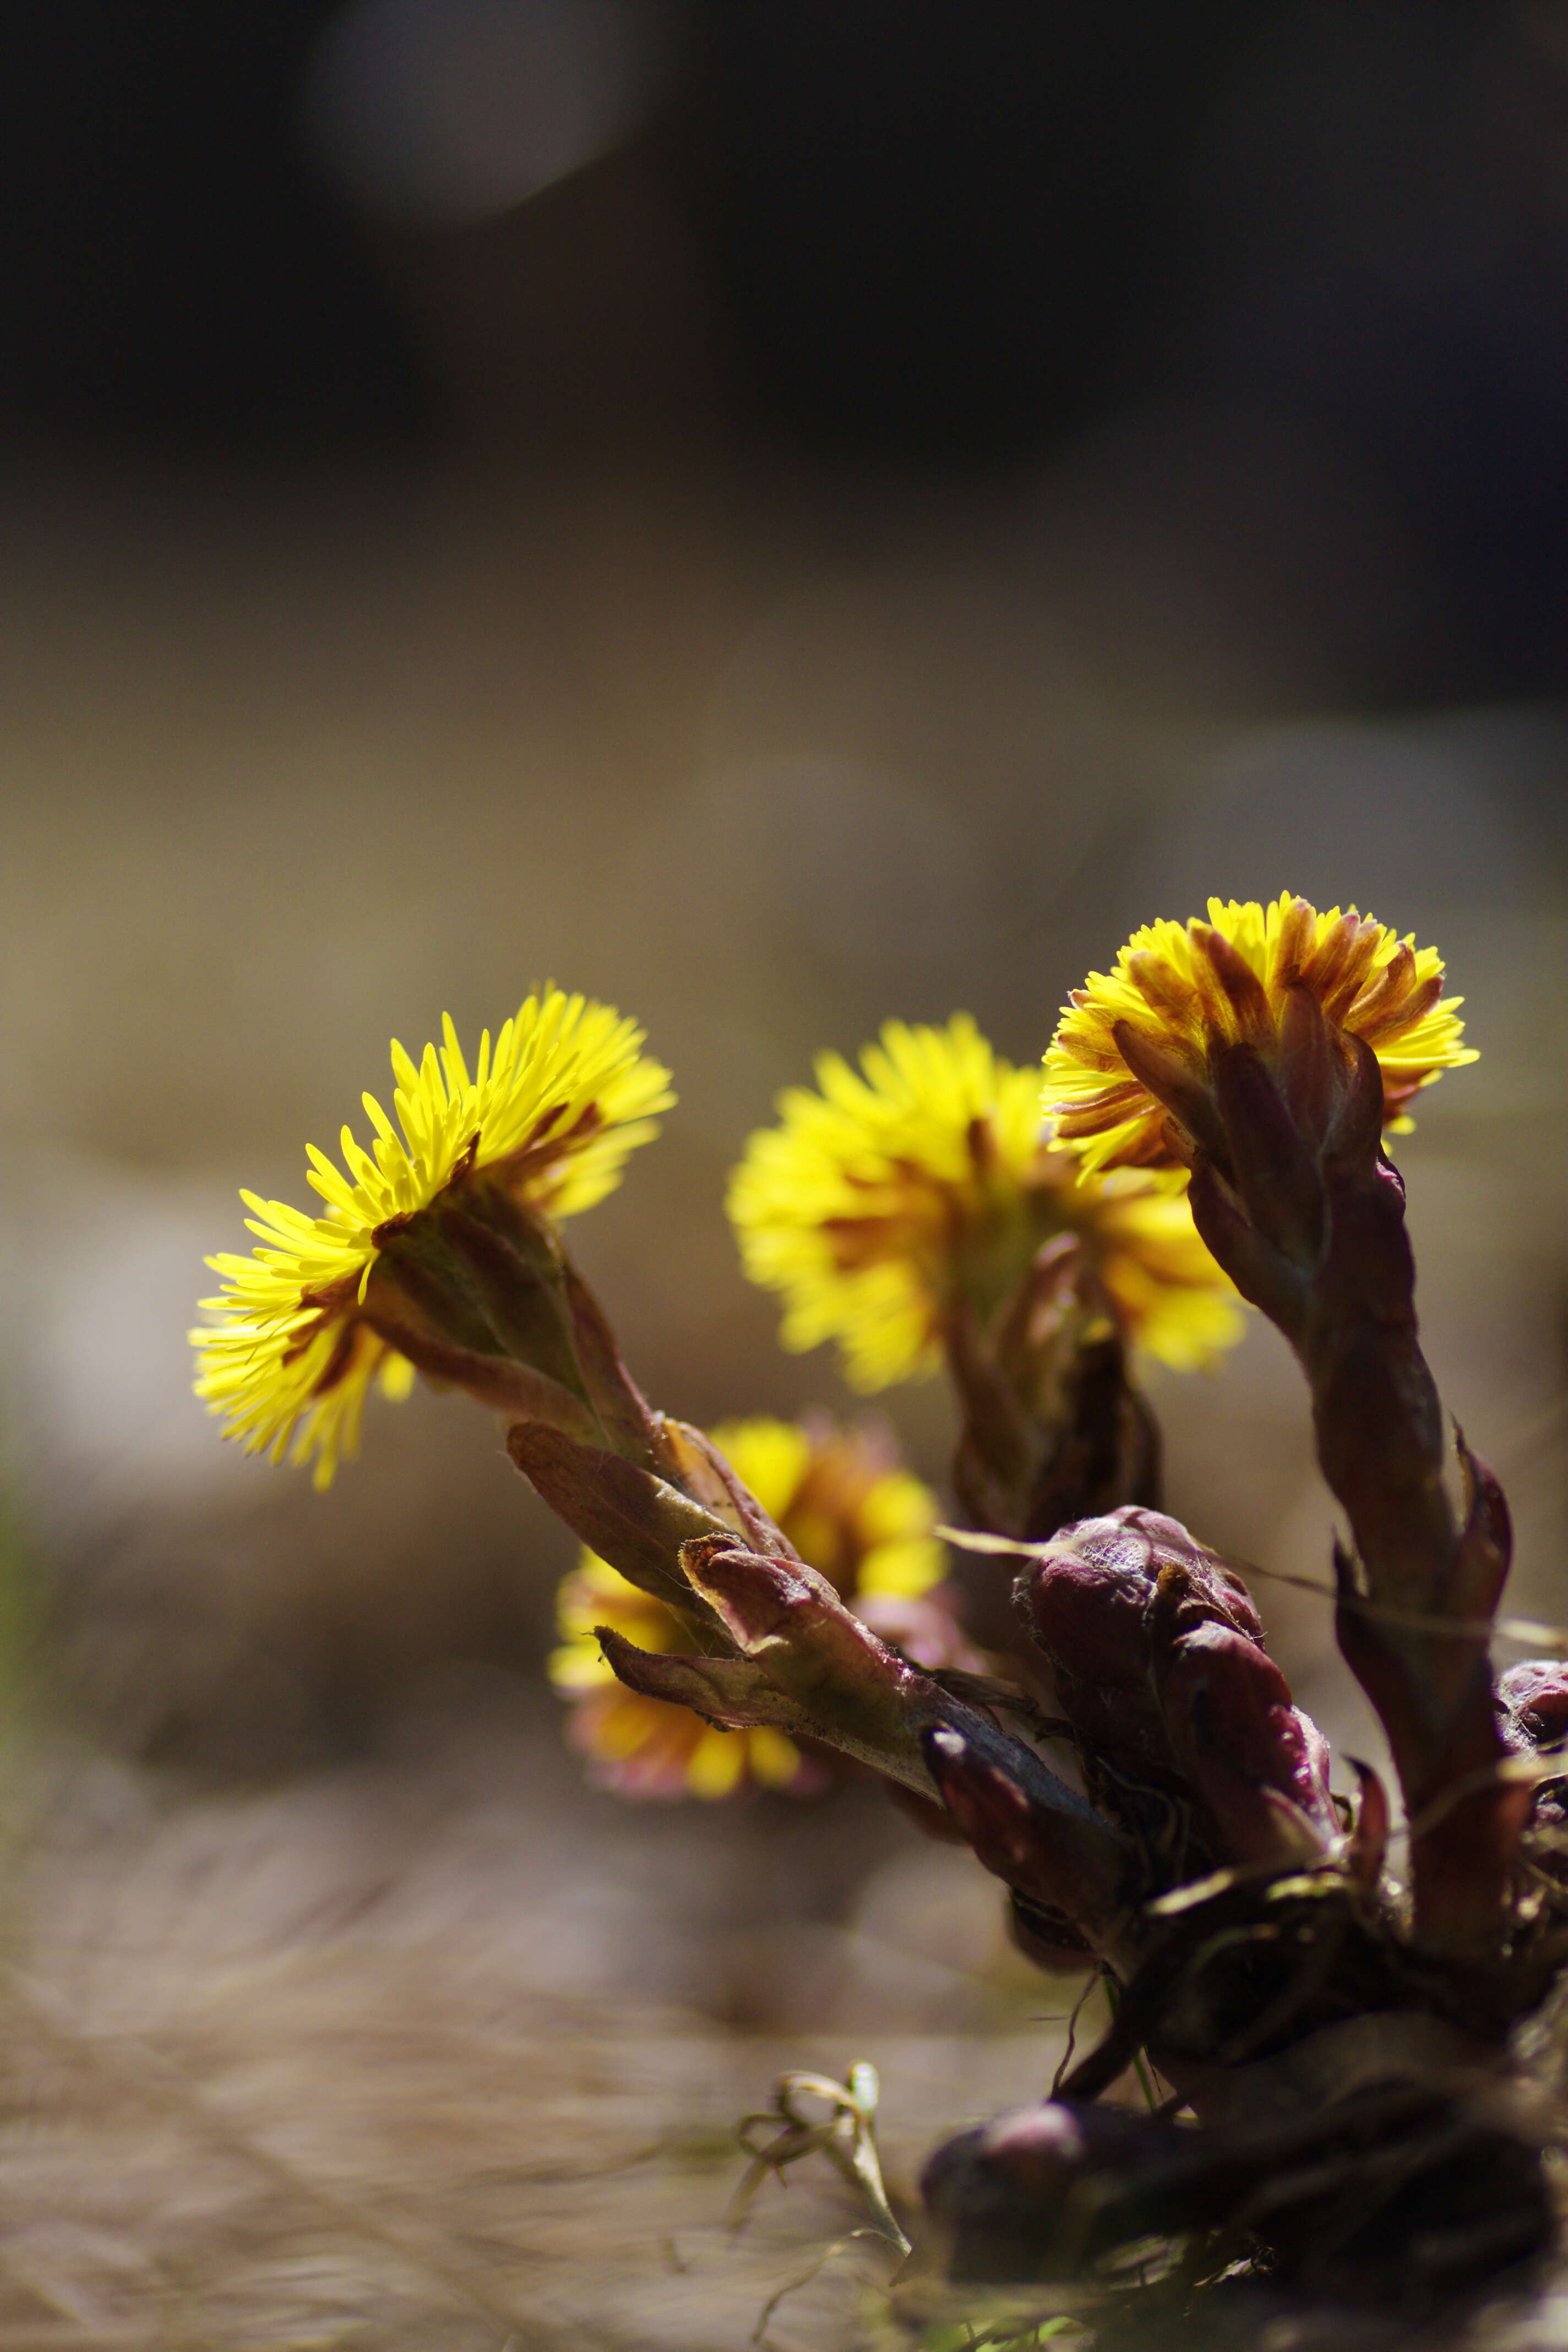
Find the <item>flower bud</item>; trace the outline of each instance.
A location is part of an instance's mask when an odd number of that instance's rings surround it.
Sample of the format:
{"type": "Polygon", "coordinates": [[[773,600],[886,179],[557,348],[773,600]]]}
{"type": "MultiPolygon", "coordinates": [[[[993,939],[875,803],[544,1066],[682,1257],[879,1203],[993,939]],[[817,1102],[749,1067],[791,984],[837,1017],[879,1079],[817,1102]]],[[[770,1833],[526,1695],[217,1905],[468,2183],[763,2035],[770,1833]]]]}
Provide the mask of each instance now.
{"type": "MultiPolygon", "coordinates": [[[[1080,1742],[1091,1784],[1125,1810],[1127,1776],[1184,1788],[1198,1799],[1211,1832],[1212,1857],[1242,1864],[1299,1861],[1321,1851],[1340,1827],[1327,1787],[1328,1750],[1320,1732],[1292,1704],[1286,1680],[1265,1649],[1262,1624],[1245,1584],[1173,1519],[1153,1511],[1126,1508],[1064,1531],[1019,1577],[1016,1596],[1026,1623],[1052,1663],[1060,1705],[1080,1742]]],[[[1195,1857],[1172,1855],[1172,1867],[1193,1866],[1195,1857]]]]}
{"type": "Polygon", "coordinates": [[[945,2143],[928,2162],[920,2184],[934,2232],[954,2281],[1018,2284],[1070,2278],[1141,2237],[1215,2231],[1268,2248],[1274,2275],[1327,2301],[1376,2299],[1409,2311],[1423,2301],[1439,2304],[1504,2265],[1540,2255],[1553,2238],[1553,2209],[1537,2148],[1483,2105],[1437,2084],[1400,2079],[1396,2065],[1387,2078],[1316,2108],[1253,2116],[1198,2129],[1065,2098],[1012,2110],[945,2143]]]}
{"type": "Polygon", "coordinates": [[[1537,1660],[1519,1662],[1500,1675],[1498,1688],[1506,1717],[1505,1736],[1515,1733],[1509,1744],[1538,1749],[1557,1747],[1568,1738],[1568,1663],[1561,1660],[1537,1660]]]}
{"type": "MultiPolygon", "coordinates": [[[[1516,1753],[1560,1748],[1568,1743],[1568,1664],[1561,1660],[1521,1661],[1499,1677],[1498,1693],[1502,1711],[1500,1729],[1505,1745],[1516,1753]]],[[[1530,1819],[1531,1828],[1568,1829],[1568,1754],[1564,1754],[1564,1780],[1542,1783],[1536,1790],[1530,1819]]]]}
{"type": "Polygon", "coordinates": [[[1052,2100],[1009,2110],[943,2144],[927,2162],[920,2180],[922,2198],[954,2282],[1015,2283],[1068,2277],[1113,2245],[1175,2221],[1157,2177],[1188,2136],[1121,2108],[1052,2100]]]}
{"type": "Polygon", "coordinates": [[[1053,1666],[1059,1705],[1083,1747],[1126,1769],[1171,1775],[1176,1768],[1152,1679],[1153,1654],[1150,1621],[1162,1569],[1177,1564],[1187,1571],[1182,1622],[1213,1619],[1260,1642],[1263,1629],[1244,1583],[1194,1541],[1176,1520],[1144,1507],[1126,1507],[1065,1529],[1033,1559],[1016,1581],[1015,1601],[1027,1630],[1053,1666]]]}
{"type": "MultiPolygon", "coordinates": [[[[1163,1610],[1164,1590],[1154,1612],[1156,1629],[1171,1624],[1171,1638],[1157,1649],[1154,1675],[1163,1720],[1174,1756],[1220,1832],[1223,1852],[1240,1865],[1297,1863],[1316,1857],[1338,1836],[1340,1823],[1328,1790],[1329,1749],[1321,1731],[1293,1705],[1284,1675],[1258,1643],[1210,1620],[1179,1632],[1163,1610]]],[[[1163,1589],[1183,1572],[1173,1569],[1161,1580],[1163,1589]]]]}

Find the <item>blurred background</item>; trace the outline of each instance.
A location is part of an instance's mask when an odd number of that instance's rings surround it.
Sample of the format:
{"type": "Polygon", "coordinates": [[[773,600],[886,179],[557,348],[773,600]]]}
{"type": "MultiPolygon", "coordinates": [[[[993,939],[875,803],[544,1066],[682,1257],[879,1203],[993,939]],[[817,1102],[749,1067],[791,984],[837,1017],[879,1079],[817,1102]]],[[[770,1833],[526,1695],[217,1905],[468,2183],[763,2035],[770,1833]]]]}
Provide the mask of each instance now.
{"type": "MultiPolygon", "coordinates": [[[[242,1243],[238,1184],[303,1201],[302,1161],[384,1077],[386,1039],[493,1025],[544,976],[634,1010],[675,1072],[681,1106],[574,1242],[653,1397],[690,1419],[848,1403],[828,1355],[787,1359],[736,1265],[721,1197],[741,1143],[818,1049],[966,1007],[1016,1059],[1041,1053],[1064,992],[1141,921],[1223,893],[1352,901],[1443,948],[1483,1060],[1426,1097],[1406,1168],[1429,1347],[1448,1402],[1510,1486],[1520,1535],[1515,1608],[1566,1619],[1563,1359],[1568,1341],[1568,9],[1466,0],[26,0],[0,22],[0,1394],[13,1714],[8,2041],[0,2309],[8,2342],[255,2341],[489,2345],[573,2342],[739,2342],[757,2308],[721,2254],[680,2252],[722,2209],[732,2115],[756,2102],[781,2049],[880,2056],[896,2166],[945,2126],[1051,2074],[1071,1996],[1009,1954],[997,1892],[966,1856],[923,1844],[873,1791],[640,1809],[585,1789],[542,1675],[568,1542],[523,1490],[480,1413],[427,1392],[378,1414],[331,1495],[226,1448],[191,1398],[184,1335],[208,1251],[242,1243]]],[[[1205,1538],[1279,1572],[1321,1576],[1331,1519],[1286,1351],[1260,1328],[1214,1376],[1159,1381],[1173,1507],[1205,1538]]],[[[1357,1753],[1376,1743],[1310,1595],[1258,1589],[1302,1702],[1357,1753]]],[[[884,1400],[918,1468],[941,1483],[952,1423],[935,1386],[884,1400]]],[[[830,2340],[808,2293],[778,2341],[830,2340]]]]}

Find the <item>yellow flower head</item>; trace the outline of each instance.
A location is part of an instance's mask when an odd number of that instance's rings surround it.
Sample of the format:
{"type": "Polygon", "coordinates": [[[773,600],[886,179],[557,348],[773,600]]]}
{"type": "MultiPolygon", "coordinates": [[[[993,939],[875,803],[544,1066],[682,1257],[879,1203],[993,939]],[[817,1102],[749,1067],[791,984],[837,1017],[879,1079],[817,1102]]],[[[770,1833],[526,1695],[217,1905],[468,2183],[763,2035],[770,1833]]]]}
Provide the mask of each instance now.
{"type": "Polygon", "coordinates": [[[1385,1125],[1405,1132],[1410,1098],[1447,1069],[1479,1058],[1461,1043],[1460,998],[1442,997],[1443,966],[1436,949],[1421,949],[1354,909],[1320,912],[1288,893],[1270,905],[1209,900],[1207,922],[1160,920],[1139,930],[1121,950],[1113,973],[1092,973],[1084,988],[1073,992],[1046,1059],[1045,1107],[1059,1141],[1080,1154],[1085,1169],[1177,1168],[1189,1157],[1190,1139],[1129,1065],[1141,1050],[1205,1087],[1215,1052],[1240,1041],[1277,1057],[1288,1003],[1298,987],[1311,992],[1331,1026],[1363,1040],[1375,1054],[1383,1073],[1385,1125]]]}
{"type": "Polygon", "coordinates": [[[249,1452],[268,1450],[279,1460],[297,1429],[294,1460],[315,1459],[315,1484],[330,1485],[339,1456],[354,1453],[365,1395],[374,1378],[394,1397],[409,1392],[414,1370],[358,1314],[384,1234],[477,1171],[536,1211],[559,1220],[594,1205],[616,1186],[628,1151],[657,1133],[656,1115],[671,1105],[668,1070],[639,1053],[644,1033],[612,1008],[551,987],[530,996],[493,1040],[484,1032],[471,1073],[447,1016],[441,1049],[428,1044],[417,1066],[395,1040],[391,1048],[396,1126],[371,1094],[361,1097],[374,1137],[368,1151],[344,1125],[340,1139],[344,1170],[312,1145],[307,1179],[327,1205],[314,1219],[285,1202],[241,1192],[259,1246],[247,1256],[225,1252],[206,1261],[223,1277],[220,1295],[201,1304],[216,1321],[190,1334],[199,1359],[195,1391],[249,1452]]]}
{"type": "MultiPolygon", "coordinates": [[[[967,1662],[955,1623],[934,1591],[946,1572],[933,1494],[899,1464],[891,1441],[879,1430],[756,1419],[722,1425],[712,1433],[716,1444],[804,1559],[826,1575],[857,1612],[912,1655],[925,1643],[930,1665],[967,1662]]],[[[701,1645],[692,1623],[586,1549],[558,1595],[558,1622],[564,1641],[549,1664],[552,1682],[574,1704],[571,1738],[592,1762],[595,1778],[631,1795],[723,1797],[748,1781],[773,1788],[812,1786],[813,1767],[791,1740],[774,1728],[721,1731],[680,1707],[619,1685],[600,1652],[595,1628],[608,1625],[647,1652],[692,1652],[701,1645]]]]}
{"type": "Polygon", "coordinates": [[[779,1097],[780,1124],[752,1135],[731,1183],[728,1204],[748,1276],[784,1297],[783,1344],[797,1351],[837,1339],[851,1385],[867,1391],[937,1368],[943,1317],[962,1298],[986,1319],[1021,1277],[1038,1246],[1056,1234],[1076,1233],[1133,1337],[1153,1356],[1184,1370],[1229,1343],[1240,1330],[1229,1286],[1194,1232],[1185,1205],[1123,1178],[1111,1189],[1078,1183],[1076,1165],[1049,1149],[1035,1076],[998,1057],[968,1015],[957,1014],[942,1029],[889,1023],[857,1070],[834,1053],[818,1058],[816,1092],[793,1087],[779,1097]]]}

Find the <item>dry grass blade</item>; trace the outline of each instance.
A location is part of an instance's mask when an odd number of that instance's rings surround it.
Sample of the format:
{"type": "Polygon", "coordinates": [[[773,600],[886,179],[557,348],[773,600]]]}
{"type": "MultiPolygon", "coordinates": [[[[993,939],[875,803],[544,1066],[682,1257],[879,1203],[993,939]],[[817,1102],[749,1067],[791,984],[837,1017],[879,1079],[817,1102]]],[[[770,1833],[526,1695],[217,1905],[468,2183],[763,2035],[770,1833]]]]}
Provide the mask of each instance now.
{"type": "Polygon", "coordinates": [[[774,2085],[773,2109],[745,2116],[738,2128],[738,2137],[752,2161],[731,2202],[728,2223],[732,2231],[742,2227],[759,2189],[770,2174],[781,2179],[786,2168],[816,2152],[826,2156],[871,2211],[871,2231],[906,2257],[911,2248],[889,2203],[876,2144],[875,2116],[880,2089],[875,2068],[863,2062],[851,2066],[844,2083],[810,2072],[794,2071],[780,2076],[774,2085]],[[827,2114],[816,2118],[801,2112],[798,2103],[804,2097],[826,2102],[827,2114]],[[770,2129],[779,2126],[771,2141],[757,2147],[753,2137],[756,2126],[770,2129]]]}

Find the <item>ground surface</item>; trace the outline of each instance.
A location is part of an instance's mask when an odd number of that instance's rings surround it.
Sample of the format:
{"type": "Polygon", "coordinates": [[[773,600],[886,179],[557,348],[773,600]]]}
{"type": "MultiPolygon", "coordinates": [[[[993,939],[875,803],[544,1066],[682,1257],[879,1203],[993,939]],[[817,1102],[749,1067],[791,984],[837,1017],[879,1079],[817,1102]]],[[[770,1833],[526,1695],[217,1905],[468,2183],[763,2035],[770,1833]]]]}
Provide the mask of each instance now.
{"type": "MultiPolygon", "coordinates": [[[[611,1912],[597,1960],[558,1846],[530,1830],[516,1796],[531,1776],[548,1796],[547,1758],[490,1729],[249,1798],[164,1788],[74,1756],[57,1761],[35,1796],[16,1882],[15,1928],[0,2015],[0,2347],[8,2352],[206,2352],[206,2347],[372,2347],[380,2352],[498,2352],[602,2346],[629,2352],[731,2352],[752,2341],[768,2299],[861,2217],[826,2165],[764,2189],[739,2240],[722,2225],[740,2171],[731,2129],[786,2066],[834,2072],[869,2056],[883,2078],[882,2147],[893,2193],[908,2202],[922,2155],[949,2129],[1044,2090],[1062,2047],[1061,1986],[1036,1979],[1035,2019],[974,1934],[993,1898],[897,1840],[876,1903],[786,1949],[809,1960],[825,2014],[851,2021],[824,2033],[739,2032],[698,2009],[637,2000],[637,1937],[611,1912]],[[922,1913],[972,1909],[969,1966],[931,1957],[913,1982],[878,1926],[918,1938],[922,1913]],[[854,2023],[882,1948],[906,2021],[926,2003],[926,2030],[875,2031],[854,2023]]],[[[1545,2285],[1500,2309],[1394,2326],[1246,2301],[1205,2319],[1214,2352],[1430,2352],[1461,2345],[1542,2352],[1568,2343],[1568,2295],[1545,2285]]],[[[857,2247],[785,2299],[765,2331],[776,2352],[911,2344],[876,2306],[889,2258],[857,2247]]],[[[1149,2315],[1117,2347],[1192,2344],[1190,2328],[1149,2315]]],[[[644,1939],[658,1944],[658,1907],[646,1906],[644,1939]]]]}

